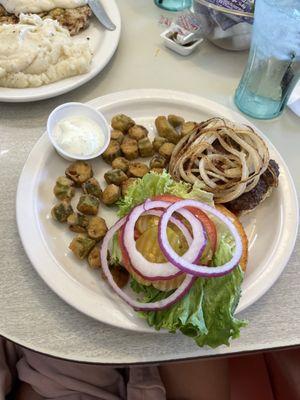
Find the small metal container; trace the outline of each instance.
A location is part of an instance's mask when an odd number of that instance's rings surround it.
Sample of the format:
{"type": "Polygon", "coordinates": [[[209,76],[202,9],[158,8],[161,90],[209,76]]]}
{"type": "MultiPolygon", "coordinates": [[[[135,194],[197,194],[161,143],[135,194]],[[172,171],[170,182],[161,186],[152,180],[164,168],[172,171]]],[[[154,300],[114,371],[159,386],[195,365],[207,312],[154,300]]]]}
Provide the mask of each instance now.
{"type": "Polygon", "coordinates": [[[251,42],[252,26],[254,19],[254,13],[240,11],[218,6],[206,0],[193,0],[193,11],[200,23],[206,38],[217,46],[227,50],[240,51],[249,49],[251,42]]]}

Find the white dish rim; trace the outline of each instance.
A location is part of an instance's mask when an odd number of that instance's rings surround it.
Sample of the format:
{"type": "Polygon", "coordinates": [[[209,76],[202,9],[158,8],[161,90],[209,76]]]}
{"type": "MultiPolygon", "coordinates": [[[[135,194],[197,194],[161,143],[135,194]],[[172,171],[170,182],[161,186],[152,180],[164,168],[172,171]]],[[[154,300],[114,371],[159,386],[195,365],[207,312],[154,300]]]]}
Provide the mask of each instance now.
{"type": "MultiPolygon", "coordinates": [[[[160,101],[165,100],[193,104],[203,109],[216,110],[216,114],[242,122],[254,127],[262,136],[269,146],[276,154],[277,158],[284,170],[288,182],[289,193],[292,200],[289,204],[289,213],[284,216],[287,221],[289,226],[282,230],[282,235],[281,241],[286,244],[285,251],[280,251],[276,266],[276,271],[272,271],[272,268],[268,268],[260,275],[256,284],[249,288],[250,292],[250,296],[246,299],[242,297],[236,313],[240,312],[248,307],[266,293],[280,276],[286,265],[293,251],[296,240],[298,228],[298,202],[296,190],[287,166],[280,154],[266,136],[241,114],[215,102],[195,95],[175,91],[156,89],[139,89],[114,93],[92,100],[88,104],[98,108],[104,108],[121,101],[126,102],[134,100],[147,99],[160,101]]],[[[28,206],[28,193],[24,192],[28,183],[26,177],[29,176],[34,182],[34,177],[31,173],[38,174],[38,165],[34,161],[32,155],[45,140],[45,135],[43,135],[34,146],[25,164],[18,184],[16,205],[17,223],[19,232],[23,246],[33,266],[41,277],[55,293],[69,304],[85,314],[99,321],[119,328],[141,332],[156,332],[148,326],[138,328],[129,323],[125,326],[121,326],[115,323],[109,318],[105,318],[99,319],[98,313],[95,313],[92,307],[95,303],[95,299],[88,299],[88,304],[83,304],[76,300],[77,291],[81,285],[72,279],[62,270],[60,275],[64,283],[61,287],[57,287],[56,283],[47,270],[40,267],[38,262],[39,258],[33,249],[32,242],[28,236],[28,224],[30,221],[29,215],[25,212],[28,206]],[[34,167],[33,171],[30,167],[34,167]]],[[[39,230],[34,226],[36,239],[38,239],[39,230]]],[[[268,261],[272,261],[270,256],[268,261]]]]}
{"type": "MultiPolygon", "coordinates": [[[[97,62],[93,63],[98,54],[94,55],[92,65],[96,65],[90,71],[84,74],[64,79],[50,84],[35,88],[27,88],[23,89],[13,88],[8,88],[0,87],[0,102],[16,103],[31,102],[52,98],[72,91],[90,81],[100,73],[112,58],[118,46],[121,33],[121,16],[115,0],[101,0],[103,5],[117,28],[113,31],[104,30],[105,40],[104,46],[107,51],[103,54],[99,53],[99,60],[97,62]]],[[[93,17],[97,25],[101,26],[99,22],[93,17]]]]}

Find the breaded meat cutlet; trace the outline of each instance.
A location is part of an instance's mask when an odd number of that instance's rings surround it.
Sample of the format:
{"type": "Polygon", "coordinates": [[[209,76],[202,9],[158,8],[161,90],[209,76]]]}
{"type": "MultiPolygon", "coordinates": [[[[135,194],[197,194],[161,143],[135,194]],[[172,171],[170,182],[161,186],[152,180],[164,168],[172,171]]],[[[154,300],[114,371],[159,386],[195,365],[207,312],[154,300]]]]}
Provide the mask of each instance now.
{"type": "Polygon", "coordinates": [[[85,30],[89,26],[91,15],[92,17],[92,11],[88,5],[71,9],[56,8],[48,12],[38,14],[44,19],[49,18],[57,20],[63,27],[67,28],[72,36],[76,35],[83,30],[85,30]]]}
{"type": "MultiPolygon", "coordinates": [[[[48,18],[56,20],[64,27],[69,30],[71,36],[77,35],[81,31],[86,29],[89,25],[92,12],[89,6],[87,5],[71,9],[56,8],[49,11],[37,14],[44,19],[48,18]]],[[[0,5],[0,24],[14,24],[19,22],[18,16],[8,13],[3,6],[0,5]]]]}
{"type": "Polygon", "coordinates": [[[13,14],[8,13],[2,5],[0,5],[0,25],[3,24],[14,24],[18,22],[18,17],[13,14]]]}

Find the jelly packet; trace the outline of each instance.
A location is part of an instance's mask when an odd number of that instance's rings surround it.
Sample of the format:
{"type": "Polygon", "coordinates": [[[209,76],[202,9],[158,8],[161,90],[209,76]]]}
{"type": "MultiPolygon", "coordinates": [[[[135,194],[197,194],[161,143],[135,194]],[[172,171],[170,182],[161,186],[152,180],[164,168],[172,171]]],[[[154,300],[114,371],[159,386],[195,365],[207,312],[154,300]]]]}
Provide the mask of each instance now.
{"type": "Polygon", "coordinates": [[[199,19],[191,12],[180,15],[176,22],[171,24],[170,29],[174,32],[173,39],[177,44],[185,45],[199,39],[203,38],[203,33],[199,19]]]}
{"type": "Polygon", "coordinates": [[[160,35],[164,41],[165,46],[178,53],[184,56],[191,54],[204,40],[204,36],[201,27],[197,18],[195,18],[195,15],[191,13],[187,13],[179,16],[179,17],[176,21],[171,23],[167,30],[160,35]]]}

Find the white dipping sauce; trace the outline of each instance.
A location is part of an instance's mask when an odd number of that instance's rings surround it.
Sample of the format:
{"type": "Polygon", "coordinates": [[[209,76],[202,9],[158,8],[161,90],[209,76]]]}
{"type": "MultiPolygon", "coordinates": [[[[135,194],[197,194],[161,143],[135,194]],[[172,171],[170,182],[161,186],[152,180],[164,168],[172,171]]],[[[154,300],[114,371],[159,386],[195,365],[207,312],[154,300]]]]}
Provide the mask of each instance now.
{"type": "Polygon", "coordinates": [[[105,138],[104,134],[98,124],[93,120],[84,116],[71,116],[73,117],[66,118],[57,123],[54,129],[54,138],[59,147],[67,153],[76,156],[90,156],[98,152],[104,144],[105,138]]]}

